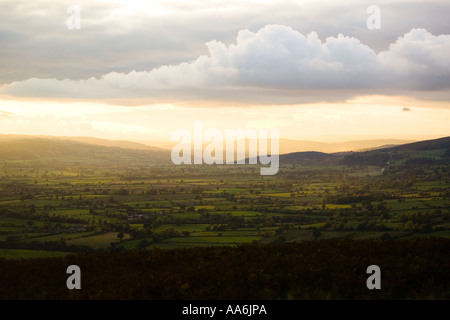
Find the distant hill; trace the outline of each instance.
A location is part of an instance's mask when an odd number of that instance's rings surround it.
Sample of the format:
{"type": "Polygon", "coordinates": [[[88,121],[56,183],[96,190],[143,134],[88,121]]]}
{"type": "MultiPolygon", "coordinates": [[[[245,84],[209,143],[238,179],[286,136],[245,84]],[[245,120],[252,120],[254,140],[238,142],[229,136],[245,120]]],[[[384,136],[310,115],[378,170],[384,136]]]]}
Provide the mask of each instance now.
{"type": "MultiPolygon", "coordinates": [[[[410,140],[390,139],[361,140],[338,142],[323,142],[300,140],[285,139],[281,138],[279,141],[279,154],[285,154],[299,152],[312,151],[326,153],[330,153],[354,151],[363,151],[374,150],[414,142],[410,140]]],[[[169,151],[179,142],[167,141],[146,141],[138,142],[111,140],[89,137],[50,136],[40,135],[35,136],[14,134],[0,134],[0,141],[4,141],[19,140],[28,138],[33,139],[38,138],[80,142],[93,145],[109,147],[116,147],[137,150],[162,151],[169,151]]],[[[209,143],[204,143],[204,148],[205,146],[209,143]]]]}
{"type": "Polygon", "coordinates": [[[285,164],[292,164],[311,165],[315,165],[326,164],[335,160],[338,156],[333,154],[329,154],[320,152],[308,151],[310,152],[299,152],[291,153],[283,155],[280,155],[280,163],[285,164]]]}
{"type": "Polygon", "coordinates": [[[46,162],[55,162],[77,164],[113,164],[117,165],[136,164],[161,164],[170,162],[170,152],[163,150],[137,150],[128,148],[114,147],[108,147],[75,141],[50,138],[16,138],[7,139],[0,139],[0,160],[22,160],[46,162]]]}
{"type": "Polygon", "coordinates": [[[382,145],[382,146],[370,148],[368,148],[357,150],[355,151],[361,152],[377,150],[389,148],[397,146],[398,145],[382,145]]]}
{"type": "Polygon", "coordinates": [[[384,151],[423,151],[430,150],[445,149],[449,149],[450,147],[450,137],[446,137],[442,138],[422,141],[412,143],[404,144],[400,146],[397,146],[384,149],[384,151]]]}
{"type": "MultiPolygon", "coordinates": [[[[381,148],[388,146],[394,146],[414,142],[413,140],[387,139],[365,140],[361,140],[338,142],[324,142],[301,140],[294,140],[281,138],[279,141],[279,154],[286,154],[296,152],[315,151],[317,152],[332,153],[350,151],[363,151],[381,148]]],[[[171,150],[178,142],[164,141],[158,141],[154,140],[152,141],[144,141],[140,143],[142,144],[157,147],[168,150],[171,150]]]]}
{"type": "Polygon", "coordinates": [[[126,141],[109,140],[101,139],[90,137],[56,137],[56,139],[65,140],[69,140],[89,144],[110,147],[116,147],[130,149],[138,150],[161,151],[165,149],[157,147],[151,146],[144,144],[134,142],[126,141]]]}
{"type": "MultiPolygon", "coordinates": [[[[0,161],[31,161],[78,164],[122,165],[137,164],[142,165],[171,164],[170,150],[162,149],[137,143],[124,141],[114,141],[85,137],[57,137],[10,135],[0,135],[0,161]]],[[[450,164],[450,137],[422,141],[384,148],[360,152],[350,152],[326,153],[314,151],[294,152],[280,155],[280,164],[323,165],[369,165],[386,166],[387,164],[398,163],[409,165],[436,164],[450,164]]]]}
{"type": "Polygon", "coordinates": [[[81,137],[51,136],[47,136],[39,135],[35,136],[19,135],[11,134],[5,135],[0,135],[0,141],[7,141],[27,139],[37,139],[35,138],[46,139],[59,140],[74,141],[94,145],[110,147],[115,147],[131,149],[138,150],[143,150],[160,151],[165,149],[145,144],[127,141],[109,140],[91,137],[81,137]]]}
{"type": "Polygon", "coordinates": [[[442,138],[411,143],[393,147],[363,152],[346,154],[340,161],[340,164],[351,165],[377,165],[384,166],[387,164],[398,163],[414,165],[427,164],[450,163],[450,136],[442,138]]]}
{"type": "Polygon", "coordinates": [[[280,139],[280,154],[292,153],[293,152],[314,151],[327,153],[331,153],[351,151],[359,151],[378,148],[385,146],[391,146],[402,145],[407,143],[415,142],[411,140],[389,139],[361,140],[338,142],[325,142],[309,141],[285,139],[280,139]]]}
{"type": "Polygon", "coordinates": [[[428,140],[406,144],[398,146],[384,148],[360,152],[343,152],[330,154],[318,152],[298,152],[280,155],[280,164],[320,165],[371,165],[386,166],[387,164],[400,163],[408,165],[433,164],[450,164],[450,137],[440,138],[441,139],[428,140]]]}

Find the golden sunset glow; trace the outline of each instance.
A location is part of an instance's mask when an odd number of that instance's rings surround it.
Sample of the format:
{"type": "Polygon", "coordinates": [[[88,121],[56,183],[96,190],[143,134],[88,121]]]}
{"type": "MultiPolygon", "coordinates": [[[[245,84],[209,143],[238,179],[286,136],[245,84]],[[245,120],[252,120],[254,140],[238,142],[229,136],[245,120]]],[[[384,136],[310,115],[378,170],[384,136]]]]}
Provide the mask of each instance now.
{"type": "Polygon", "coordinates": [[[239,106],[204,106],[173,104],[160,104],[136,106],[121,106],[95,102],[77,101],[61,101],[0,99],[0,121],[1,125],[0,134],[11,134],[69,136],[89,136],[107,139],[139,141],[144,142],[154,140],[170,141],[170,133],[180,127],[191,130],[195,120],[202,120],[205,127],[223,130],[230,128],[280,128],[281,138],[303,140],[338,141],[388,138],[418,140],[448,135],[448,124],[450,119],[449,102],[424,102],[400,97],[396,98],[375,96],[377,97],[362,97],[342,103],[321,103],[298,105],[239,106]]]}
{"type": "MultiPolygon", "coordinates": [[[[386,19],[379,29],[372,30],[366,26],[367,13],[356,0],[340,5],[330,1],[320,5],[312,1],[239,1],[230,2],[216,1],[81,1],[71,10],[60,4],[52,4],[51,9],[44,10],[37,4],[22,4],[23,15],[17,15],[11,24],[14,35],[2,52],[0,83],[0,134],[48,135],[55,136],[89,136],[107,139],[139,141],[169,141],[171,132],[179,128],[191,128],[194,121],[199,120],[206,126],[223,130],[229,128],[278,128],[282,139],[325,141],[384,139],[420,140],[449,136],[450,98],[448,55],[450,40],[445,28],[438,28],[431,19],[419,26],[412,25],[408,20],[397,19],[390,25],[396,9],[385,3],[382,13],[386,19]],[[13,37],[28,34],[32,42],[20,44],[13,37]],[[35,36],[34,28],[45,31],[46,37],[35,36]],[[326,21],[334,21],[332,28],[326,21]]],[[[410,16],[419,16],[422,11],[407,7],[410,16]]],[[[4,6],[15,7],[14,3],[7,1],[4,6]]],[[[1,21],[9,21],[11,17],[4,15],[1,21]]]]}

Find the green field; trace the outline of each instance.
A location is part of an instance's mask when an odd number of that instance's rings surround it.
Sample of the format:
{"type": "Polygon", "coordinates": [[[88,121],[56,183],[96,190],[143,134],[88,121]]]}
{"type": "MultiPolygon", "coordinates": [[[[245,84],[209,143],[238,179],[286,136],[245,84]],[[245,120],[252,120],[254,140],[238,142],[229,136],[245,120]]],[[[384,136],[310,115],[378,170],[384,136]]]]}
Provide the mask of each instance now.
{"type": "MultiPolygon", "coordinates": [[[[105,234],[89,236],[87,237],[78,237],[78,238],[67,241],[68,244],[83,245],[90,246],[95,249],[104,248],[105,248],[109,247],[111,242],[120,242],[120,241],[117,236],[118,234],[115,232],[111,232],[105,234]]],[[[124,240],[125,240],[129,239],[129,235],[125,235],[123,239],[124,240]]]]}
{"type": "MultiPolygon", "coordinates": [[[[427,237],[431,236],[448,238],[450,228],[450,176],[447,164],[434,164],[421,167],[397,164],[382,174],[380,167],[372,165],[282,165],[276,176],[260,176],[257,166],[148,166],[144,165],[100,166],[92,164],[74,165],[37,164],[24,161],[5,162],[6,170],[0,171],[0,248],[7,250],[22,250],[25,258],[27,250],[82,253],[94,251],[116,251],[141,249],[217,246],[233,246],[238,244],[300,242],[315,239],[330,239],[343,238],[362,239],[427,237]]],[[[17,258],[22,251],[17,251],[17,258]]]]}

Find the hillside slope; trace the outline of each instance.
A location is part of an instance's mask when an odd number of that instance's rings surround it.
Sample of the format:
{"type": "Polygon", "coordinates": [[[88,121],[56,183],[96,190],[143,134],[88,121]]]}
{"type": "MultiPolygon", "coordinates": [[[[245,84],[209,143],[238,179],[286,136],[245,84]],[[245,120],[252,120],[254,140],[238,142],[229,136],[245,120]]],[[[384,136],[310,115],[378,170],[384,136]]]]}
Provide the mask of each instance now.
{"type": "Polygon", "coordinates": [[[170,162],[170,153],[167,151],[136,150],[127,148],[111,147],[96,145],[74,141],[53,139],[37,138],[22,138],[24,139],[6,140],[0,141],[0,160],[13,161],[22,160],[47,162],[45,161],[68,163],[107,164],[163,164],[170,162]]]}
{"type": "Polygon", "coordinates": [[[286,164],[317,165],[372,165],[383,166],[394,163],[399,163],[409,165],[434,164],[443,164],[450,163],[450,137],[441,138],[405,144],[400,146],[391,147],[361,152],[345,152],[329,154],[318,152],[298,152],[280,155],[280,164],[286,164]]]}
{"type": "Polygon", "coordinates": [[[344,156],[339,162],[339,164],[350,165],[374,165],[385,166],[386,164],[399,163],[407,165],[441,164],[448,164],[450,160],[450,136],[438,139],[428,140],[382,149],[356,153],[351,153],[344,156]]]}

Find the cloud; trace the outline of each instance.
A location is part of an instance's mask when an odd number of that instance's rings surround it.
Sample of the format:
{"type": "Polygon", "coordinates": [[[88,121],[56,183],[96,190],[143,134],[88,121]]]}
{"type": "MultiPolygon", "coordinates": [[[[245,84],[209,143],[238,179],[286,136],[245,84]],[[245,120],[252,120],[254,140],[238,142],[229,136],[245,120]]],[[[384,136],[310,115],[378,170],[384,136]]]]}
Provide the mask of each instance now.
{"type": "Polygon", "coordinates": [[[208,54],[199,56],[196,60],[172,65],[164,65],[148,71],[132,71],[128,73],[111,72],[96,78],[77,80],[66,80],[30,78],[24,81],[14,82],[0,87],[0,93],[8,95],[27,97],[46,97],[96,99],[214,99],[258,101],[268,96],[291,103],[309,95],[316,99],[325,100],[348,97],[348,95],[366,93],[412,92],[417,90],[438,91],[448,91],[450,87],[450,63],[446,56],[450,50],[450,35],[442,35],[436,36],[423,29],[412,29],[390,45],[388,50],[378,53],[355,38],[342,35],[321,40],[315,31],[305,35],[287,26],[281,25],[268,25],[255,32],[244,30],[238,32],[235,43],[228,46],[217,40],[207,42],[208,54]]]}
{"type": "Polygon", "coordinates": [[[277,0],[269,1],[247,0],[219,1],[203,0],[190,1],[180,0],[154,0],[150,1],[134,0],[78,0],[73,2],[46,0],[33,1],[23,0],[1,0],[0,5],[0,39],[1,45],[0,74],[0,85],[32,78],[47,79],[64,79],[79,80],[94,77],[98,78],[111,72],[127,74],[132,71],[148,71],[163,65],[176,65],[186,61],[192,61],[207,52],[204,43],[214,39],[229,46],[234,41],[239,30],[250,30],[254,32],[269,24],[287,25],[307,36],[313,29],[321,38],[336,37],[339,33],[358,39],[378,53],[387,49],[389,44],[413,28],[424,28],[434,34],[448,33],[450,29],[450,3],[446,0],[436,0],[423,2],[399,0],[379,0],[375,3],[381,7],[382,23],[380,30],[368,30],[366,25],[368,1],[358,0],[334,1],[277,0]],[[68,5],[81,5],[81,30],[68,30],[66,24],[68,18],[67,9],[68,5]]]}
{"type": "Polygon", "coordinates": [[[450,50],[450,35],[445,35],[435,36],[424,29],[413,29],[390,46],[388,51],[379,53],[379,60],[387,72],[388,69],[397,76],[393,80],[402,80],[396,86],[412,90],[436,90],[449,89],[450,85],[450,62],[447,57],[450,50]]]}

